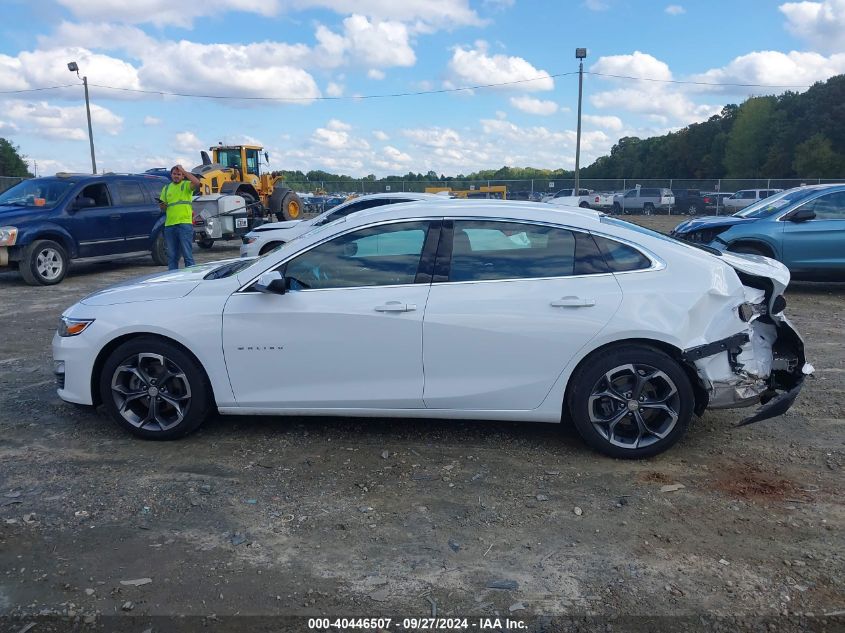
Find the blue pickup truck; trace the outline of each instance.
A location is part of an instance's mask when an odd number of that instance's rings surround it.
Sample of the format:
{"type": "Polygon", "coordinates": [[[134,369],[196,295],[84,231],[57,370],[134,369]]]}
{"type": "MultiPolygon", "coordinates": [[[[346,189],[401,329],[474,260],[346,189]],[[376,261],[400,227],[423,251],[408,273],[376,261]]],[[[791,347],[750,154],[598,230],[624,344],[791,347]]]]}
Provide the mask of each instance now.
{"type": "Polygon", "coordinates": [[[111,174],[97,175],[75,174],[59,174],[55,176],[25,180],[0,194],[0,269],[16,267],[27,284],[34,285],[56,285],[66,276],[71,259],[105,259],[150,254],[157,265],[167,264],[163,233],[164,215],[158,204],[159,193],[168,180],[154,175],[111,174]]]}

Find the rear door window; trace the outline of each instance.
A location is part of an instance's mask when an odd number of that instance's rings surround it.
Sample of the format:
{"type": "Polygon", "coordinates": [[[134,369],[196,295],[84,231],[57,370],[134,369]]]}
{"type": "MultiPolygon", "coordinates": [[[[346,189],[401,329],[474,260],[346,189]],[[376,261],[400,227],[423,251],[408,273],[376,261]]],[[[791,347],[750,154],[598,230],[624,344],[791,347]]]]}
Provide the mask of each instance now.
{"type": "Polygon", "coordinates": [[[116,183],[117,194],[121,204],[125,206],[145,205],[146,199],[139,183],[134,181],[122,181],[116,183]]]}
{"type": "Polygon", "coordinates": [[[449,281],[456,282],[515,279],[531,279],[575,275],[576,237],[572,231],[540,225],[510,222],[465,220],[454,222],[453,245],[449,281]]]}

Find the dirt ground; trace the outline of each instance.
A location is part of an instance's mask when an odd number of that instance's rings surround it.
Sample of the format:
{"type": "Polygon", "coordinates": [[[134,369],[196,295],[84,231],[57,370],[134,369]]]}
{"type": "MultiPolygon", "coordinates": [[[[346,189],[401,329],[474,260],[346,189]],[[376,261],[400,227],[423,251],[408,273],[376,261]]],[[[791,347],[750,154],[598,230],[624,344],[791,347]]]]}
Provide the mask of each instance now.
{"type": "MultiPolygon", "coordinates": [[[[559,425],[363,419],[217,418],[183,441],[164,443],[136,440],[97,412],[62,403],[55,394],[49,345],[62,310],[96,288],[156,270],[147,259],[75,266],[62,285],[30,288],[13,272],[0,277],[0,630],[49,630],[110,624],[103,630],[170,631],[200,615],[203,628],[235,615],[519,617],[537,630],[629,630],[656,617],[656,629],[698,627],[702,614],[742,618],[741,630],[841,630],[845,623],[845,551],[843,497],[845,453],[845,284],[793,283],[787,294],[789,315],[806,339],[808,359],[817,369],[793,409],[783,417],[737,429],[740,412],[710,412],[695,420],[687,437],[665,455],[638,463],[608,459],[587,449],[573,431],[559,425]]],[[[200,261],[237,256],[237,244],[231,242],[197,254],[200,261]]],[[[676,218],[656,217],[643,222],[665,231],[676,218]]],[[[243,630],[254,620],[232,620],[220,630],[243,630]]],[[[289,630],[308,630],[302,622],[289,630]]]]}

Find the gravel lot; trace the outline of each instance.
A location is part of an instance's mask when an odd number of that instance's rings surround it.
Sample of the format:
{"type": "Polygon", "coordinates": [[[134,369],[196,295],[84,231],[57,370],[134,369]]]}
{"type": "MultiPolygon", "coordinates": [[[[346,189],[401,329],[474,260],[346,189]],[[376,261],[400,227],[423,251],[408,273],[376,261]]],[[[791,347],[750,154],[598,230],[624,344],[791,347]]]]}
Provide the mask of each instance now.
{"type": "MultiPolygon", "coordinates": [[[[807,341],[807,357],[818,370],[791,411],[780,418],[736,429],[741,412],[709,412],[694,422],[688,437],[665,455],[640,463],[610,460],[588,450],[571,429],[555,425],[364,419],[218,418],[181,442],[159,443],[136,440],[97,412],[63,404],[55,394],[49,347],[61,310],[96,288],[156,269],[145,259],[111,264],[77,265],[57,287],[28,287],[12,272],[0,276],[0,630],[19,630],[36,615],[69,616],[66,620],[42,620],[33,633],[59,622],[82,624],[99,615],[116,615],[133,630],[174,630],[150,616],[333,615],[495,616],[531,619],[536,615],[577,617],[547,625],[546,630],[587,630],[611,616],[738,616],[761,630],[843,629],[845,609],[843,470],[845,459],[845,337],[842,332],[845,284],[794,283],[787,292],[788,312],[807,341]]],[[[199,262],[238,255],[235,241],[198,253],[199,262]]],[[[658,217],[641,220],[663,231],[675,224],[676,218],[658,217]]],[[[630,630],[639,621],[622,619],[613,630],[630,630]]]]}

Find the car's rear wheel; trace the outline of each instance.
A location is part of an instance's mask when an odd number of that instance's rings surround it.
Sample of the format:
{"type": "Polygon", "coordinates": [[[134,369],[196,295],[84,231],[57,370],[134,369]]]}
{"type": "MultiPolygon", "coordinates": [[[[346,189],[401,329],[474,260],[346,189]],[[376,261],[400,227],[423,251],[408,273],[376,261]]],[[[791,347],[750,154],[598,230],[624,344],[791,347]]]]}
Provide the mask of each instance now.
{"type": "Polygon", "coordinates": [[[206,374],[196,360],[177,346],[155,337],[143,337],[128,341],[114,350],[104,364],[99,380],[100,395],[106,409],[114,420],[132,433],[145,439],[168,440],[184,436],[197,428],[207,417],[212,403],[211,390],[206,374]]]}
{"type": "Polygon", "coordinates": [[[67,252],[62,245],[52,240],[36,240],[25,248],[19,266],[19,272],[26,283],[30,285],[52,285],[60,283],[67,274],[69,263],[67,252]]]}
{"type": "Polygon", "coordinates": [[[696,204],[692,203],[688,206],[687,210],[687,214],[690,215],[696,215],[698,212],[698,207],[696,204]]]}
{"type": "Polygon", "coordinates": [[[612,457],[634,459],[650,457],[668,449],[684,435],[690,423],[694,408],[694,393],[687,375],[675,360],[660,350],[642,345],[628,345],[606,351],[581,363],[571,379],[567,399],[570,414],[577,431],[591,447],[612,457]]]}
{"type": "Polygon", "coordinates": [[[162,229],[157,236],[153,243],[151,251],[151,255],[154,263],[159,266],[166,266],[168,263],[166,244],[164,236],[164,230],[162,229]]]}

